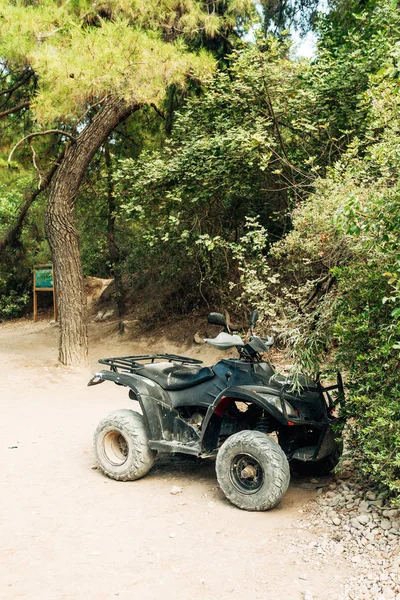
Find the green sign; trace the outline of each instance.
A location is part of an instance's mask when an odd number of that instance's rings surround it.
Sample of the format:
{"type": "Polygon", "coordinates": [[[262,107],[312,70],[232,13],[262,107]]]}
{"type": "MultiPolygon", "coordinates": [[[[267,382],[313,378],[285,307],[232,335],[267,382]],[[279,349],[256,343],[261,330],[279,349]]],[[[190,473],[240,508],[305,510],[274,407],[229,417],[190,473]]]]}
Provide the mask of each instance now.
{"type": "Polygon", "coordinates": [[[35,273],[35,288],[53,288],[53,275],[52,268],[45,268],[41,269],[37,269],[35,273]]]}

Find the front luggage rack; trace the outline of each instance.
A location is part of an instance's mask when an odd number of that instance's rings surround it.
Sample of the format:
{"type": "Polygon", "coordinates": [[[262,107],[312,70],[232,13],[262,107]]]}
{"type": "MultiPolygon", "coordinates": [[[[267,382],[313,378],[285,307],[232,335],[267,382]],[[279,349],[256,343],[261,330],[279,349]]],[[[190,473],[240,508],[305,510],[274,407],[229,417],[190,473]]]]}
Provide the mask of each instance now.
{"type": "Polygon", "coordinates": [[[148,364],[154,363],[158,360],[162,360],[166,361],[192,365],[198,365],[204,362],[200,360],[173,354],[164,354],[152,354],[110,358],[101,359],[97,362],[109,366],[111,371],[116,372],[120,369],[131,372],[148,364]]]}

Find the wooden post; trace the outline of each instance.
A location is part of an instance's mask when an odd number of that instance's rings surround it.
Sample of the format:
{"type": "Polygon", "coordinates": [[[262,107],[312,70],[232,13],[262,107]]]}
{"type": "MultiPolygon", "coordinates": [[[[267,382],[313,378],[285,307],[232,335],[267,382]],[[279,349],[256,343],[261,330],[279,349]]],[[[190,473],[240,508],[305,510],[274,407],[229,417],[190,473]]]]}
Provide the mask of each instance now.
{"type": "Polygon", "coordinates": [[[34,318],[34,322],[36,322],[37,318],[37,302],[36,283],[36,269],[34,269],[33,272],[33,306],[34,318]]]}
{"type": "Polygon", "coordinates": [[[58,322],[58,308],[56,290],[56,285],[54,275],[54,268],[52,265],[52,270],[53,290],[53,297],[54,317],[54,321],[58,322]]]}
{"type": "Polygon", "coordinates": [[[36,266],[33,270],[33,313],[34,323],[37,319],[37,293],[40,291],[52,292],[53,296],[54,320],[57,321],[58,317],[58,312],[56,292],[56,288],[54,278],[54,270],[53,265],[45,265],[43,266],[36,266]],[[50,274],[50,269],[51,271],[51,277],[50,274]]]}

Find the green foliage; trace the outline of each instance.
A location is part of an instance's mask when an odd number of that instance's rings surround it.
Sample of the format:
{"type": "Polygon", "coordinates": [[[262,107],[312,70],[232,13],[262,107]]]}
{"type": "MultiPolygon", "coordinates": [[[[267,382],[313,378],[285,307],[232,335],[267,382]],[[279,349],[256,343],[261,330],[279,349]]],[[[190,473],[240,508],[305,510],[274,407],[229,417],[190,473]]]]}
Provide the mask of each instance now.
{"type": "MultiPolygon", "coordinates": [[[[14,243],[12,247],[6,249],[2,252],[0,264],[0,320],[22,316],[31,305],[32,289],[32,269],[35,264],[44,264],[51,261],[48,245],[44,238],[43,223],[44,204],[38,203],[30,213],[26,226],[22,234],[14,243]]],[[[0,238],[14,222],[20,207],[24,200],[24,190],[31,185],[31,179],[26,172],[16,172],[12,170],[7,172],[7,183],[0,184],[0,238]]]]}
{"type": "Polygon", "coordinates": [[[230,298],[234,287],[241,294],[239,283],[240,270],[235,248],[241,248],[241,237],[250,235],[245,226],[246,220],[257,218],[268,236],[264,241],[266,246],[281,236],[288,226],[287,208],[306,195],[319,171],[315,155],[318,142],[321,149],[332,143],[329,126],[318,127],[316,112],[315,92],[303,76],[310,67],[307,63],[294,63],[287,60],[288,45],[270,38],[262,51],[255,46],[231,54],[229,69],[219,74],[200,96],[190,98],[175,119],[173,133],[160,152],[143,152],[138,159],[121,162],[118,175],[117,194],[129,219],[132,241],[131,266],[149,273],[157,264],[155,277],[165,281],[174,276],[177,288],[188,289],[207,302],[218,302],[227,295],[223,290],[227,280],[231,281],[230,298]]]}
{"type": "Polygon", "coordinates": [[[341,412],[349,419],[350,447],[362,470],[375,481],[396,493],[400,492],[400,388],[399,377],[400,303],[399,270],[400,242],[400,189],[398,174],[400,166],[399,119],[400,98],[394,82],[375,78],[370,89],[371,109],[364,141],[356,140],[326,178],[318,183],[317,190],[304,205],[296,210],[294,217],[294,230],[272,250],[276,260],[285,261],[279,275],[290,284],[281,287],[281,297],[274,305],[281,318],[280,324],[292,346],[294,355],[302,368],[315,373],[328,359],[331,370],[344,370],[348,386],[348,398],[341,412]]]}
{"type": "Polygon", "coordinates": [[[144,152],[137,158],[121,162],[118,175],[117,196],[123,204],[119,223],[127,216],[129,221],[123,227],[131,242],[132,250],[128,252],[127,267],[165,283],[173,277],[178,290],[186,290],[209,303],[238,302],[244,289],[253,300],[258,299],[268,314],[275,312],[266,306],[272,289],[270,266],[263,257],[271,244],[280,239],[290,226],[289,211],[307,197],[319,176],[344,152],[356,133],[363,134],[371,101],[368,97],[368,75],[378,70],[388,45],[386,33],[382,32],[383,48],[376,39],[369,50],[359,51],[355,39],[347,42],[348,59],[343,49],[339,60],[328,47],[314,63],[288,60],[289,44],[270,37],[229,55],[229,67],[218,74],[199,96],[190,98],[183,109],[176,115],[172,134],[161,150],[144,152]],[[252,269],[246,221],[256,218],[265,235],[253,284],[240,265],[244,261],[250,273],[252,269]],[[230,281],[229,296],[226,292],[226,281],[230,281]]]}
{"type": "Polygon", "coordinates": [[[212,37],[227,29],[232,29],[239,17],[246,23],[255,13],[254,4],[248,0],[232,0],[226,3],[224,12],[208,10],[201,1],[184,0],[178,3],[174,0],[129,2],[124,0],[103,2],[101,6],[86,1],[58,3],[48,1],[30,4],[20,1],[0,0],[0,55],[13,65],[30,66],[37,76],[37,88],[30,107],[39,122],[49,124],[62,121],[78,123],[85,114],[88,104],[100,100],[110,94],[134,103],[161,104],[165,96],[166,87],[172,83],[185,87],[189,76],[205,82],[215,69],[215,62],[211,54],[202,49],[197,52],[189,51],[184,41],[189,42],[201,32],[206,36],[212,37]]]}
{"type": "MultiPolygon", "coordinates": [[[[8,296],[3,294],[0,297],[0,320],[6,320],[12,318],[16,318],[22,316],[25,312],[30,299],[29,293],[23,293],[21,294],[14,290],[11,290],[8,296]]],[[[1,287],[1,281],[0,284],[1,287]]]]}

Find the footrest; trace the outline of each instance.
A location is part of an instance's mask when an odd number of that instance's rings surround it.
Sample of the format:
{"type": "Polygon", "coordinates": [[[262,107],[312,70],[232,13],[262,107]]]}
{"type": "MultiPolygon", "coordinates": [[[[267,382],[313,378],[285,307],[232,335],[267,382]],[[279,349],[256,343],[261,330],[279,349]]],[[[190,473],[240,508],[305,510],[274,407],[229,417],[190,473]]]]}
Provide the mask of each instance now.
{"type": "Polygon", "coordinates": [[[304,447],[296,450],[292,456],[292,459],[298,460],[304,462],[312,461],[314,458],[316,452],[317,446],[311,446],[309,447],[304,447]]]}
{"type": "Polygon", "coordinates": [[[195,442],[186,443],[174,441],[162,441],[150,440],[149,445],[151,449],[161,452],[190,454],[195,456],[199,456],[201,451],[199,443],[195,441],[195,442]]]}

